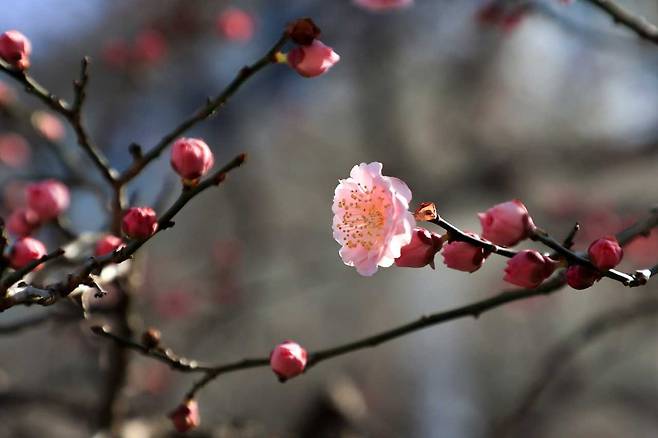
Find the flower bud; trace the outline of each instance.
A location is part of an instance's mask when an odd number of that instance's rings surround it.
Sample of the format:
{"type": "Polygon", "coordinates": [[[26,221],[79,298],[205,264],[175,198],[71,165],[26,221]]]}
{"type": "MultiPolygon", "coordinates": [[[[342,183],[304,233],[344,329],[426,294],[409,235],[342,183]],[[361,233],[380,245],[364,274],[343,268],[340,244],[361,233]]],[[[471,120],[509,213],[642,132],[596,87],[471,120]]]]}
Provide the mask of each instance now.
{"type": "Polygon", "coordinates": [[[180,433],[186,432],[196,428],[200,425],[200,417],[198,405],[195,399],[190,399],[178,406],[174,411],[169,414],[169,416],[176,430],[180,433]]]}
{"type": "Polygon", "coordinates": [[[61,121],[54,115],[45,111],[35,111],[32,116],[31,121],[33,125],[42,136],[51,141],[59,141],[63,139],[65,135],[65,128],[61,121]]]}
{"type": "Polygon", "coordinates": [[[340,60],[340,56],[329,47],[316,39],[311,44],[306,46],[302,45],[295,47],[288,53],[287,58],[289,65],[294,69],[302,76],[310,78],[323,74],[327,71],[340,60]]]}
{"type": "Polygon", "coordinates": [[[160,344],[161,338],[161,332],[154,328],[150,328],[143,332],[141,340],[143,345],[147,348],[151,349],[156,348],[160,344]]]}
{"type": "Polygon", "coordinates": [[[153,29],[144,29],[136,36],[133,51],[133,59],[140,64],[148,66],[156,64],[162,60],[166,55],[167,49],[167,43],[163,34],[157,30],[153,29]]]}
{"type": "Polygon", "coordinates": [[[132,207],[125,214],[122,221],[122,228],[125,234],[134,239],[144,239],[149,237],[155,233],[158,227],[157,219],[155,211],[149,207],[132,207]]]}
{"type": "Polygon", "coordinates": [[[24,237],[17,240],[12,247],[9,257],[11,267],[15,269],[20,269],[31,262],[39,259],[47,254],[46,248],[42,242],[36,239],[29,237],[24,237]]]}
{"type": "Polygon", "coordinates": [[[482,227],[482,237],[498,245],[507,246],[514,246],[527,237],[534,225],[524,204],[518,200],[514,200],[498,204],[483,213],[478,214],[482,227]]]}
{"type": "Polygon", "coordinates": [[[185,180],[195,180],[207,173],[210,168],[214,165],[214,157],[212,152],[206,143],[200,139],[192,138],[180,138],[174,143],[171,153],[171,164],[175,171],[185,180]]]}
{"type": "Polygon", "coordinates": [[[31,43],[29,39],[19,31],[11,30],[3,33],[0,37],[0,57],[19,70],[24,70],[28,69],[30,65],[31,43]]]}
{"type": "Polygon", "coordinates": [[[29,235],[40,226],[38,215],[32,210],[25,208],[18,208],[12,212],[7,221],[6,227],[9,233],[17,237],[24,237],[29,235]]]}
{"type": "Polygon", "coordinates": [[[302,18],[289,23],[286,30],[292,41],[297,44],[306,46],[312,44],[315,39],[318,38],[321,32],[318,26],[309,18],[302,18]]]}
{"type": "Polygon", "coordinates": [[[558,263],[534,250],[523,250],[509,260],[504,271],[505,273],[504,280],[515,285],[527,288],[536,288],[547,278],[551,275],[558,263]]]}
{"type": "Polygon", "coordinates": [[[94,254],[98,257],[113,253],[115,251],[125,245],[123,241],[120,237],[108,234],[99,239],[96,244],[94,254]]]}
{"type": "Polygon", "coordinates": [[[248,41],[252,38],[254,31],[254,20],[250,14],[238,8],[230,8],[221,13],[217,19],[216,26],[218,32],[227,39],[233,41],[244,42],[248,41]]]}
{"type": "Polygon", "coordinates": [[[28,185],[26,189],[28,207],[37,213],[41,221],[44,222],[55,218],[68,208],[70,201],[69,189],[62,182],[52,179],[50,179],[28,185]]]}
{"type": "Polygon", "coordinates": [[[413,4],[413,0],[354,0],[355,4],[369,10],[377,12],[383,11],[391,9],[396,9],[405,7],[409,6],[413,4]]]}
{"type": "Polygon", "coordinates": [[[407,267],[418,268],[430,265],[433,269],[435,268],[434,261],[435,254],[441,249],[443,242],[440,236],[425,229],[417,226],[412,233],[412,239],[410,243],[401,248],[401,255],[395,260],[395,264],[400,267],[407,267]]]}
{"type": "Polygon", "coordinates": [[[12,168],[21,168],[28,164],[31,153],[30,146],[23,136],[9,132],[11,133],[0,134],[0,163],[12,168]]]}
{"type": "Polygon", "coordinates": [[[591,262],[598,270],[605,271],[611,269],[618,265],[622,259],[623,255],[623,250],[614,236],[608,236],[607,237],[601,238],[593,242],[588,249],[588,254],[591,262]]]}
{"type": "Polygon", "coordinates": [[[276,346],[270,355],[270,364],[271,368],[278,377],[281,382],[301,374],[304,370],[307,362],[307,351],[294,341],[285,341],[276,346]]]}
{"type": "MultiPolygon", "coordinates": [[[[479,269],[483,264],[488,255],[482,248],[465,242],[453,241],[443,246],[443,262],[447,267],[458,270],[471,273],[479,269]]],[[[475,233],[466,233],[473,237],[478,237],[475,233]]]]}
{"type": "Polygon", "coordinates": [[[601,274],[597,271],[588,267],[580,265],[570,265],[566,272],[566,279],[569,286],[575,289],[580,290],[588,288],[601,278],[601,274]]]}

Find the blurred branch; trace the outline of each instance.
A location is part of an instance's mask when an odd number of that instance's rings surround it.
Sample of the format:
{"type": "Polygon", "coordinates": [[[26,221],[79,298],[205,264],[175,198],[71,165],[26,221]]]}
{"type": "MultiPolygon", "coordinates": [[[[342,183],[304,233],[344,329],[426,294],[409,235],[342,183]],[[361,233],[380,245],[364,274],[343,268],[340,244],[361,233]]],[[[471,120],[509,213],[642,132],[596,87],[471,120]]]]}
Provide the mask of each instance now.
{"type": "MultiPolygon", "coordinates": [[[[0,283],[0,292],[4,292],[12,285],[19,281],[28,274],[34,270],[40,265],[63,255],[64,254],[64,250],[60,248],[31,262],[19,269],[6,276],[0,283]]],[[[0,304],[0,308],[4,307],[0,304]]]]}
{"type": "Polygon", "coordinates": [[[63,321],[62,322],[79,319],[81,315],[74,313],[68,313],[51,312],[23,319],[19,321],[2,325],[0,325],[0,335],[5,335],[18,333],[28,329],[36,328],[44,324],[52,321],[57,322],[63,321]]]}
{"type": "Polygon", "coordinates": [[[615,23],[630,29],[640,37],[655,44],[658,44],[658,27],[640,16],[638,16],[611,0],[586,0],[590,3],[611,17],[615,23]]]}
{"type": "Polygon", "coordinates": [[[81,63],[81,69],[80,78],[74,82],[75,100],[73,106],[52,93],[40,84],[25,71],[15,69],[5,61],[0,58],[0,69],[23,85],[26,91],[39,99],[52,109],[66,118],[75,131],[79,144],[87,153],[106,180],[113,186],[117,172],[110,165],[107,159],[92,141],[81,120],[81,111],[85,95],[85,90],[89,77],[88,73],[89,57],[84,57],[81,63]]]}
{"type": "Polygon", "coordinates": [[[288,34],[285,32],[273,46],[272,46],[264,56],[254,63],[241,69],[237,75],[221,93],[213,99],[211,99],[191,116],[170,132],[165,135],[154,147],[145,154],[133,147],[130,151],[135,159],[132,165],[119,176],[119,184],[124,184],[131,180],[136,176],[152,161],[160,156],[160,155],[170,143],[199,122],[204,120],[215,114],[217,110],[224,106],[227,102],[244,83],[255,74],[267,66],[276,62],[275,54],[281,50],[288,40],[288,34]]]}
{"type": "Polygon", "coordinates": [[[549,385],[558,378],[577,354],[609,332],[618,329],[642,319],[652,317],[658,314],[658,299],[641,300],[628,307],[608,310],[591,318],[574,331],[567,335],[552,348],[546,356],[542,368],[537,377],[524,393],[518,406],[510,416],[502,422],[497,435],[502,437],[511,435],[520,425],[549,385]]]}

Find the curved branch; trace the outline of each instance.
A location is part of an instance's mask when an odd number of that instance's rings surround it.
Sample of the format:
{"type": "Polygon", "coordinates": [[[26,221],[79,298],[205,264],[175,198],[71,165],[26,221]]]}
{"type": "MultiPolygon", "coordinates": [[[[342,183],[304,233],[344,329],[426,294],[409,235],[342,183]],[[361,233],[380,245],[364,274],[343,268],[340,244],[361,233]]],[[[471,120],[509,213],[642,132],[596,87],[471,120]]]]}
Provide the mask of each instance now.
{"type": "Polygon", "coordinates": [[[615,2],[611,0],[586,0],[590,3],[611,17],[615,23],[619,24],[636,33],[639,37],[658,45],[658,27],[648,21],[644,18],[635,14],[619,5],[615,2]]]}

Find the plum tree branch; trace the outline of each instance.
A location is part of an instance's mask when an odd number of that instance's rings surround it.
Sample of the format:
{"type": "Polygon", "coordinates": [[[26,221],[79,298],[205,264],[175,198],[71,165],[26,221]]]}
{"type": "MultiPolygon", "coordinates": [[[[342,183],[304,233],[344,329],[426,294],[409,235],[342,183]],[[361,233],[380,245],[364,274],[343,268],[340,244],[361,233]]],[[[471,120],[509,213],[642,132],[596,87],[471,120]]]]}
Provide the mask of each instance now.
{"type": "Polygon", "coordinates": [[[615,23],[619,24],[636,33],[639,37],[658,45],[658,27],[642,17],[635,14],[621,6],[612,0],[586,0],[591,4],[611,17],[615,23]]]}
{"type": "Polygon", "coordinates": [[[162,138],[159,142],[146,153],[142,154],[140,148],[133,148],[133,156],[136,158],[132,165],[122,173],[118,179],[120,184],[124,184],[131,180],[141,172],[149,163],[158,158],[170,143],[175,139],[200,122],[212,116],[218,110],[225,105],[228,101],[248,79],[267,66],[276,62],[276,53],[280,51],[288,40],[288,35],[285,31],[277,42],[269,49],[267,53],[253,64],[243,67],[236,76],[219,95],[211,99],[194,113],[162,138]]]}

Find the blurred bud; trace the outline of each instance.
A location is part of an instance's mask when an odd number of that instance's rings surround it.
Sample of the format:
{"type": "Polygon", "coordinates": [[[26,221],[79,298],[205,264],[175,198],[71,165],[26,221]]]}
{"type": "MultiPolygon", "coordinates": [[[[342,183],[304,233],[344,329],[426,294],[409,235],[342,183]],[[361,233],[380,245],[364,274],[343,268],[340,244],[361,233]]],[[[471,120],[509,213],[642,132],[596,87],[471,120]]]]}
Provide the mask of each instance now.
{"type": "Polygon", "coordinates": [[[145,65],[152,65],[158,63],[165,57],[167,50],[167,43],[162,33],[153,29],[147,29],[142,31],[136,36],[133,51],[133,57],[136,62],[145,65]]]}
{"type": "Polygon", "coordinates": [[[17,69],[22,70],[28,69],[30,65],[31,43],[29,39],[19,31],[11,30],[3,33],[0,37],[0,57],[17,69]]]}
{"type": "Polygon", "coordinates": [[[180,138],[173,144],[171,152],[171,164],[174,169],[183,179],[192,181],[196,180],[207,173],[214,164],[214,157],[212,152],[208,146],[203,140],[194,138],[180,138]]]}
{"type": "Polygon", "coordinates": [[[186,432],[196,428],[200,425],[200,417],[198,405],[195,399],[190,399],[177,407],[174,411],[169,414],[169,416],[176,430],[180,433],[186,432]]]}
{"type": "Polygon", "coordinates": [[[315,77],[323,74],[327,71],[340,60],[340,56],[329,47],[318,40],[314,40],[309,46],[298,46],[294,48],[288,53],[287,58],[289,65],[299,73],[302,77],[315,77]]]}
{"type": "Polygon", "coordinates": [[[504,280],[512,284],[526,288],[536,288],[553,273],[558,263],[534,250],[523,250],[509,260],[504,271],[505,273],[504,280]]]}
{"type": "Polygon", "coordinates": [[[13,89],[9,87],[6,83],[0,81],[0,107],[9,105],[13,103],[16,99],[16,95],[13,89]]]}
{"type": "Polygon", "coordinates": [[[27,208],[16,208],[10,215],[7,221],[6,227],[9,233],[17,237],[24,237],[31,234],[40,226],[39,217],[35,212],[27,208]]]}
{"type": "Polygon", "coordinates": [[[45,111],[35,111],[32,116],[31,121],[36,130],[49,140],[54,141],[58,141],[63,139],[65,135],[65,129],[63,124],[57,117],[50,113],[45,111]]]}
{"type": "Polygon", "coordinates": [[[589,246],[588,253],[590,260],[598,270],[604,271],[611,269],[618,265],[621,261],[623,257],[623,250],[614,236],[608,236],[607,237],[601,238],[595,241],[589,246]]]}
{"type": "Polygon", "coordinates": [[[601,278],[601,274],[597,271],[588,267],[580,265],[570,265],[566,272],[566,276],[567,284],[574,289],[580,290],[588,288],[601,278]]]}
{"type": "Polygon", "coordinates": [[[161,332],[154,328],[150,328],[144,332],[143,331],[142,338],[142,343],[145,347],[150,349],[155,348],[160,344],[161,338],[161,332]]]}
{"type": "Polygon", "coordinates": [[[436,207],[434,203],[428,202],[422,202],[419,206],[414,213],[414,216],[417,221],[431,221],[437,219],[438,215],[436,207]]]}
{"type": "MultiPolygon", "coordinates": [[[[483,264],[488,254],[481,248],[466,242],[452,241],[443,246],[442,256],[444,264],[449,268],[471,273],[479,269],[483,264]]],[[[478,238],[477,234],[471,233],[466,233],[473,237],[478,238]]]]}
{"type": "Polygon", "coordinates": [[[102,51],[102,58],[105,63],[112,68],[121,69],[126,68],[129,62],[130,54],[130,50],[127,43],[125,41],[117,40],[109,40],[105,42],[102,51]]]}
{"type": "Polygon", "coordinates": [[[418,268],[430,265],[434,270],[434,258],[437,252],[441,249],[443,241],[439,235],[431,232],[423,228],[417,227],[412,231],[412,239],[409,244],[401,248],[401,255],[395,260],[395,264],[400,267],[407,267],[418,268]]]}
{"type": "Polygon", "coordinates": [[[288,24],[286,31],[292,41],[299,45],[306,46],[311,45],[314,41],[321,33],[319,27],[309,18],[300,18],[288,24]]]}
{"type": "Polygon", "coordinates": [[[253,36],[255,24],[254,25],[254,20],[250,14],[238,8],[229,8],[218,16],[216,24],[217,31],[224,37],[232,41],[245,42],[250,40],[253,36]]]}
{"type": "Polygon", "coordinates": [[[56,218],[69,207],[70,201],[70,197],[68,188],[58,180],[53,179],[49,179],[36,183],[29,184],[26,188],[26,198],[28,207],[38,214],[39,218],[43,222],[56,218]]]}
{"type": "Polygon", "coordinates": [[[7,133],[0,135],[0,163],[12,168],[22,168],[28,163],[31,153],[28,143],[23,136],[15,133],[7,133]]]}
{"type": "Polygon", "coordinates": [[[527,237],[534,225],[524,204],[518,200],[513,200],[498,204],[488,210],[484,213],[478,213],[482,228],[482,237],[498,245],[509,246],[514,246],[527,237]]]}
{"type": "Polygon", "coordinates": [[[300,374],[304,371],[307,361],[307,351],[294,341],[285,341],[276,346],[270,355],[270,366],[274,373],[278,376],[280,381],[284,381],[300,374]]]}
{"type": "Polygon", "coordinates": [[[123,240],[119,237],[109,234],[107,234],[99,239],[96,244],[94,254],[98,257],[113,253],[115,251],[120,248],[124,246],[123,240]]]}
{"type": "Polygon", "coordinates": [[[506,4],[498,0],[494,0],[485,4],[479,8],[476,14],[476,20],[481,24],[496,27],[506,32],[514,30],[522,21],[530,10],[529,4],[506,4]]]}
{"type": "Polygon", "coordinates": [[[377,12],[379,12],[393,9],[397,9],[409,6],[413,4],[413,0],[354,0],[354,3],[362,8],[377,12]]]}
{"type": "Polygon", "coordinates": [[[39,259],[47,254],[46,248],[42,242],[36,239],[29,237],[24,237],[17,240],[12,247],[10,253],[9,257],[11,268],[18,269],[23,267],[31,262],[39,259]]]}
{"type": "Polygon", "coordinates": [[[158,227],[156,212],[150,207],[132,207],[125,214],[122,221],[122,228],[124,233],[130,237],[136,239],[144,239],[149,237],[155,233],[158,227]]]}

